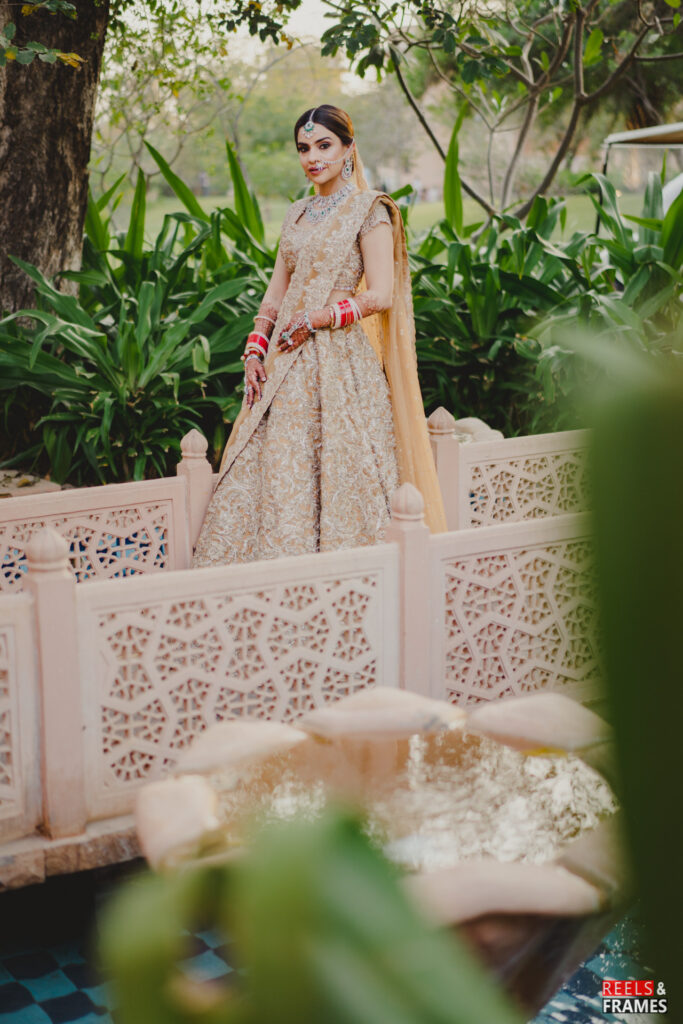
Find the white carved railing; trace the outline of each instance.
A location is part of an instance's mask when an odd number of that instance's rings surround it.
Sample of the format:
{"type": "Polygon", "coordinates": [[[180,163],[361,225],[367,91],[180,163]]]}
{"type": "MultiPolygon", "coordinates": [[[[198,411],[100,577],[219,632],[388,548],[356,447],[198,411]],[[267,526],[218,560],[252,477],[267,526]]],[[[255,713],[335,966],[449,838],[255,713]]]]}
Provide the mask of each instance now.
{"type": "Polygon", "coordinates": [[[569,514],[540,521],[443,534],[433,538],[431,545],[431,577],[433,624],[432,695],[461,704],[525,694],[543,689],[558,690],[580,701],[592,698],[598,678],[598,655],[591,539],[587,514],[569,514]]]}
{"type": "Polygon", "coordinates": [[[0,596],[0,835],[8,836],[30,834],[40,821],[41,801],[38,673],[33,602],[28,595],[22,594],[15,597],[0,596]]]}
{"type": "MultiPolygon", "coordinates": [[[[51,525],[69,544],[71,565],[78,583],[187,567],[216,479],[206,458],[207,440],[195,429],[181,440],[182,457],[175,477],[93,487],[80,487],[55,493],[7,499],[0,503],[0,591],[15,592],[24,588],[27,569],[26,546],[37,531],[51,525]]],[[[582,430],[504,439],[501,433],[476,420],[456,420],[443,409],[437,409],[427,422],[449,529],[461,529],[580,511],[588,506],[585,451],[589,432],[582,430]]]]}
{"type": "Polygon", "coordinates": [[[76,588],[82,678],[89,681],[82,697],[87,775],[86,812],[89,819],[128,812],[136,786],[169,770],[179,753],[212,722],[246,716],[286,721],[368,685],[397,685],[395,626],[398,616],[398,552],[392,545],[211,569],[203,569],[76,588]]]}
{"type": "MultiPolygon", "coordinates": [[[[52,527],[68,541],[72,568],[78,582],[120,577],[186,568],[216,479],[206,458],[207,442],[195,429],[181,440],[182,457],[175,478],[110,485],[0,500],[0,590],[16,592],[24,587],[27,566],[25,548],[31,537],[44,527],[52,527]]],[[[442,407],[429,416],[428,427],[450,530],[538,518],[582,510],[587,504],[585,457],[586,430],[507,439],[476,419],[457,420],[442,407]]]]}
{"type": "Polygon", "coordinates": [[[584,501],[583,432],[510,440],[477,440],[478,426],[465,422],[476,439],[460,444],[452,419],[444,412],[429,424],[448,515],[477,521],[477,527],[432,536],[423,521],[421,495],[408,484],[395,492],[385,545],[211,569],[186,569],[214,482],[201,435],[185,437],[178,479],[88,489],[2,501],[0,511],[5,529],[16,523],[14,547],[28,567],[11,594],[0,596],[0,842],[31,834],[39,823],[47,843],[80,834],[97,818],[125,815],[137,785],[170,769],[178,752],[212,721],[246,714],[285,719],[360,687],[382,683],[466,703],[551,687],[588,700],[598,670],[587,515],[555,513],[584,501]],[[97,580],[78,558],[99,542],[75,529],[88,508],[103,523],[108,513],[139,531],[143,511],[152,530],[161,500],[168,502],[167,532],[149,538],[165,564],[140,553],[128,556],[123,540],[97,580]],[[505,479],[528,480],[531,460],[545,459],[530,487],[494,493],[491,515],[507,517],[499,526],[477,520],[483,493],[472,481],[496,481],[497,465],[522,466],[505,479]],[[539,483],[548,467],[557,489],[539,483]]]}
{"type": "Polygon", "coordinates": [[[207,441],[194,429],[181,441],[182,459],[178,466],[178,477],[66,490],[0,500],[0,591],[17,592],[24,587],[27,569],[26,546],[34,535],[45,527],[51,527],[63,536],[69,546],[70,564],[78,582],[187,567],[211,491],[213,478],[206,456],[207,441]]]}
{"type": "Polygon", "coordinates": [[[587,700],[598,673],[588,523],[585,513],[433,535],[424,524],[422,497],[408,484],[395,492],[385,545],[209,569],[187,570],[79,585],[69,568],[67,543],[55,531],[44,530],[28,544],[27,593],[0,598],[0,701],[4,766],[0,833],[5,839],[31,829],[36,821],[36,766],[42,762],[43,829],[53,837],[75,835],[96,818],[125,814],[137,786],[169,769],[180,751],[212,721],[247,715],[288,720],[310,708],[363,687],[382,683],[466,703],[551,687],[587,700]]]}
{"type": "Polygon", "coordinates": [[[577,430],[504,439],[499,432],[491,430],[477,419],[456,420],[442,407],[429,417],[428,425],[447,517],[449,530],[495,525],[499,523],[529,520],[582,511],[589,506],[586,459],[589,431],[577,430]]]}

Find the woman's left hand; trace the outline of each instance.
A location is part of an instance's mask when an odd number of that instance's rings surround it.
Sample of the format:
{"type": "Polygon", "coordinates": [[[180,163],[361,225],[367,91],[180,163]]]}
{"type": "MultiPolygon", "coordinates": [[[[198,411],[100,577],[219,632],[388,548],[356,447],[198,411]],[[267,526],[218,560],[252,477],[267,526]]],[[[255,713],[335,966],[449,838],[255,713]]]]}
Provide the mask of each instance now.
{"type": "Polygon", "coordinates": [[[289,352],[293,351],[299,347],[307,340],[311,333],[306,324],[302,322],[301,318],[295,318],[289,321],[278,339],[277,346],[278,351],[283,352],[289,352]]]}
{"type": "Polygon", "coordinates": [[[305,314],[293,318],[286,326],[277,342],[277,350],[283,352],[290,352],[300,347],[315,331],[330,325],[330,314],[329,307],[310,311],[307,318],[312,328],[311,332],[304,319],[305,314]],[[288,333],[290,338],[282,337],[288,333]]]}

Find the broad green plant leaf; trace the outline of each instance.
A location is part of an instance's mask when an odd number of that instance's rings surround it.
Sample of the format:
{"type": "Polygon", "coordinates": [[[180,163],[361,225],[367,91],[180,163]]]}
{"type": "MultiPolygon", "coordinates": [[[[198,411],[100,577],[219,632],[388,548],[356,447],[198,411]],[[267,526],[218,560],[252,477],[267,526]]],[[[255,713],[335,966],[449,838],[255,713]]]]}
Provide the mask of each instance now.
{"type": "Polygon", "coordinates": [[[601,50],[604,37],[602,30],[599,28],[594,28],[590,34],[586,42],[583,58],[584,62],[584,66],[589,67],[599,62],[601,55],[601,50]]]}
{"type": "Polygon", "coordinates": [[[193,217],[203,221],[208,221],[209,217],[200,204],[192,191],[173,171],[170,166],[157,150],[145,140],[145,145],[159,168],[163,176],[175,194],[193,217]]]}
{"type": "Polygon", "coordinates": [[[125,251],[137,259],[141,258],[143,249],[144,239],[146,201],[146,180],[143,171],[139,167],[136,186],[132,204],[128,229],[123,247],[125,251]]]}
{"type": "Polygon", "coordinates": [[[683,192],[680,192],[667,211],[662,224],[661,241],[663,249],[663,256],[664,262],[676,270],[680,269],[683,262],[683,192]]]}
{"type": "Polygon", "coordinates": [[[458,237],[463,236],[463,209],[462,190],[459,172],[459,152],[458,135],[468,106],[465,102],[461,108],[452,131],[446,162],[444,180],[444,202],[446,218],[458,237]]]}
{"type": "Polygon", "coordinates": [[[234,194],[235,211],[237,215],[251,234],[260,244],[264,244],[265,238],[264,228],[258,204],[255,197],[248,187],[233,148],[228,140],[226,140],[226,150],[229,168],[233,186],[234,194]]]}

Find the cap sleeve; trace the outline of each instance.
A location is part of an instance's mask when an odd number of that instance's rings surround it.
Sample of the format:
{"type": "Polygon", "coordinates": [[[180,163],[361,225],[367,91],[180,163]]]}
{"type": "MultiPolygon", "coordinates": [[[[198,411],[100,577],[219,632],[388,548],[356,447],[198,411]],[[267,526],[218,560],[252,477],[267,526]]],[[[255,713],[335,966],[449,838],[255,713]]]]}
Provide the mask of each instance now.
{"type": "Polygon", "coordinates": [[[379,224],[387,224],[391,227],[391,216],[383,203],[376,203],[360,227],[357,238],[361,239],[366,234],[379,224]]]}
{"type": "Polygon", "coordinates": [[[385,223],[391,226],[391,217],[386,207],[383,202],[377,202],[365,219],[360,228],[358,236],[359,238],[363,237],[366,233],[376,226],[381,223],[385,223]]]}

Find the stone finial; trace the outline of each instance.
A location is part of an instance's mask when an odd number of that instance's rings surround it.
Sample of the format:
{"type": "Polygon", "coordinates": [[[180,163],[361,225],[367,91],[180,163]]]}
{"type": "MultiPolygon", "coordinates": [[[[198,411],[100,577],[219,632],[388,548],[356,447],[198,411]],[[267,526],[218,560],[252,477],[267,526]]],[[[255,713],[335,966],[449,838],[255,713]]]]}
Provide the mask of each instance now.
{"type": "Polygon", "coordinates": [[[182,457],[185,459],[205,458],[208,448],[208,441],[200,431],[193,427],[181,440],[181,447],[182,457]]]}
{"type": "Polygon", "coordinates": [[[403,520],[419,520],[423,518],[424,508],[424,501],[420,491],[413,484],[405,483],[393,492],[391,499],[391,508],[392,518],[403,520]]]}
{"type": "Polygon", "coordinates": [[[439,407],[428,417],[427,422],[428,429],[431,434],[451,434],[455,432],[456,426],[456,421],[452,414],[447,410],[443,406],[439,407]]]}
{"type": "Polygon", "coordinates": [[[26,554],[30,571],[49,571],[69,569],[69,544],[57,531],[50,527],[46,527],[37,532],[30,540],[26,546],[26,554]]]}

